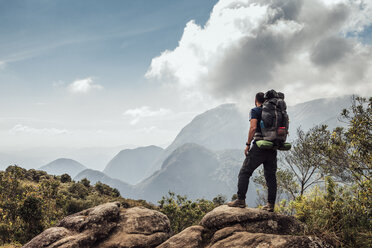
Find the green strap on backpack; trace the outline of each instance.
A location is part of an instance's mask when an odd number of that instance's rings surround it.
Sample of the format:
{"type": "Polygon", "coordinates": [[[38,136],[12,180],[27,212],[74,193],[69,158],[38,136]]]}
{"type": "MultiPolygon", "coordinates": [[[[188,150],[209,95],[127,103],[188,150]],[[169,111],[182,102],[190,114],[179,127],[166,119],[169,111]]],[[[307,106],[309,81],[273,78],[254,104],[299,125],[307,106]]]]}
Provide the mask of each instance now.
{"type": "Polygon", "coordinates": [[[291,144],[287,142],[283,143],[283,145],[278,147],[279,146],[274,146],[274,143],[270,141],[264,140],[258,140],[257,142],[256,140],[256,145],[261,149],[276,149],[284,151],[290,150],[291,148],[291,144]]]}

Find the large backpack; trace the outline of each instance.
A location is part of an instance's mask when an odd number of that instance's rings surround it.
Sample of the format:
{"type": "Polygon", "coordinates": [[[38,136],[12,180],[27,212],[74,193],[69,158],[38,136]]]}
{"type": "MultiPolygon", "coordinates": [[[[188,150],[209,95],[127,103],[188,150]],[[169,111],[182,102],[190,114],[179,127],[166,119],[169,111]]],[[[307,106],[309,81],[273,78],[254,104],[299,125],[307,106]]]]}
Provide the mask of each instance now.
{"type": "Polygon", "coordinates": [[[271,90],[266,92],[264,96],[265,100],[262,106],[262,114],[260,123],[262,138],[264,140],[270,141],[275,144],[273,145],[282,146],[286,140],[288,134],[289,122],[289,118],[286,109],[286,104],[284,100],[284,94],[279,92],[278,94],[275,90],[271,90]]]}

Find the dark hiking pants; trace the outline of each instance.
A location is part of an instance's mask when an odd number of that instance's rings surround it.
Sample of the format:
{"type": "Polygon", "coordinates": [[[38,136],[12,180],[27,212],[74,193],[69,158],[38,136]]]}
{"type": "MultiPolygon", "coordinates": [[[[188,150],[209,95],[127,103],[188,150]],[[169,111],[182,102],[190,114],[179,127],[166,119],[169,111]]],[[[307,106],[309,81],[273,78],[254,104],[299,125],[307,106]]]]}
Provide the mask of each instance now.
{"type": "Polygon", "coordinates": [[[277,185],[276,177],[277,163],[277,150],[267,150],[258,148],[254,143],[244,161],[238,176],[238,199],[245,199],[248,188],[249,180],[255,170],[262,164],[264,165],[264,174],[266,182],[268,189],[268,203],[274,204],[276,199],[277,185]]]}

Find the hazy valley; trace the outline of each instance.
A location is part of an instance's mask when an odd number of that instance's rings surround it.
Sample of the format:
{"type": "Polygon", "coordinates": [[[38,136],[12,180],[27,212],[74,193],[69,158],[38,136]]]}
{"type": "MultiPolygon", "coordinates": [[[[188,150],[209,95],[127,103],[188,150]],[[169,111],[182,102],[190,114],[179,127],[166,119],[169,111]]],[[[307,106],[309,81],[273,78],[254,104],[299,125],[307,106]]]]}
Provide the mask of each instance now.
{"type": "MultiPolygon", "coordinates": [[[[221,193],[229,198],[236,190],[237,176],[244,157],[243,150],[248,130],[248,113],[242,114],[234,104],[224,104],[198,115],[182,129],[172,143],[164,149],[156,146],[141,147],[130,149],[124,149],[118,152],[109,160],[102,171],[93,168],[88,164],[81,164],[77,160],[64,158],[57,159],[45,165],[35,168],[46,171],[50,174],[60,175],[66,173],[76,180],[87,178],[93,183],[100,181],[118,189],[123,196],[135,199],[143,199],[155,203],[170,191],[182,195],[186,195],[192,199],[202,198],[211,199],[221,193]]],[[[290,119],[290,139],[294,139],[296,135],[296,129],[300,126],[306,130],[318,124],[325,124],[334,127],[341,124],[338,119],[339,113],[350,104],[350,96],[315,100],[288,107],[290,119]]],[[[89,153],[94,157],[101,156],[100,161],[108,158],[108,153],[113,154],[113,150],[94,148],[95,152],[81,149],[85,157],[89,153]]],[[[17,153],[10,156],[0,155],[1,167],[13,164],[23,165],[16,160],[17,153]]],[[[255,205],[256,197],[256,186],[251,183],[247,197],[248,205],[255,205]]]]}

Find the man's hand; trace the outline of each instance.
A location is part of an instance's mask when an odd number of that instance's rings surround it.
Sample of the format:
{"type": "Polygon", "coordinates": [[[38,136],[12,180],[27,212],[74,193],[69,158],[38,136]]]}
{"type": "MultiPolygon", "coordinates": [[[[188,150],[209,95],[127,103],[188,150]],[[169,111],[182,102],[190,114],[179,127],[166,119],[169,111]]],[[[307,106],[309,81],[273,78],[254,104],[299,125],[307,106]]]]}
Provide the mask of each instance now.
{"type": "Polygon", "coordinates": [[[250,145],[253,139],[256,129],[257,125],[257,121],[259,120],[256,119],[251,119],[250,122],[250,127],[248,135],[248,139],[246,143],[247,147],[246,147],[244,152],[247,157],[250,147],[250,145]]]}
{"type": "Polygon", "coordinates": [[[249,151],[250,147],[251,146],[247,145],[244,151],[245,156],[247,156],[249,151]]]}

